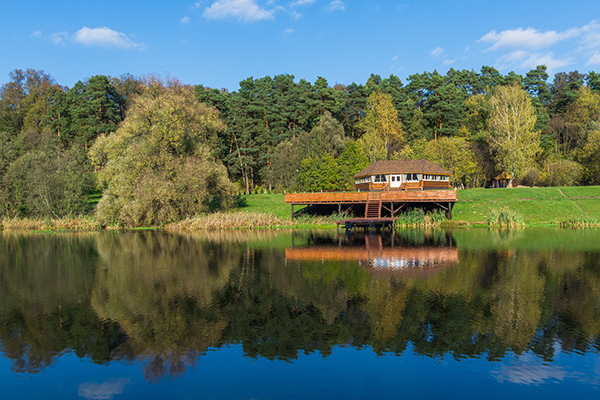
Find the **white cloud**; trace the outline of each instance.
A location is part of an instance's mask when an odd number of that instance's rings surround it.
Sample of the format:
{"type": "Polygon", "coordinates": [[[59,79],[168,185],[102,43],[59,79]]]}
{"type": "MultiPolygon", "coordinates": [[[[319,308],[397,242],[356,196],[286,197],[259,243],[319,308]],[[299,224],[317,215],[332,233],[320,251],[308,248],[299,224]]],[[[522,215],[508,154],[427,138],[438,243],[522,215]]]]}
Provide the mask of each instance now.
{"type": "Polygon", "coordinates": [[[38,30],[33,32],[32,32],[30,36],[33,37],[40,37],[42,36],[42,32],[38,30]]]}
{"type": "Polygon", "coordinates": [[[68,40],[69,36],[67,32],[57,32],[52,34],[47,38],[55,44],[60,44],[68,40]]]}
{"type": "Polygon", "coordinates": [[[283,31],[283,36],[286,37],[294,33],[295,31],[294,29],[288,28],[283,31]]]}
{"type": "Polygon", "coordinates": [[[600,65],[600,25],[597,21],[593,20],[586,25],[573,27],[562,31],[549,30],[543,31],[531,27],[506,30],[500,32],[490,31],[476,42],[487,44],[484,52],[498,51],[500,54],[495,66],[500,69],[529,69],[534,68],[538,65],[546,65],[550,75],[568,66],[583,64],[590,66],[595,65],[600,65]]]}
{"type": "Polygon", "coordinates": [[[593,66],[600,66],[600,53],[594,53],[588,60],[586,63],[586,65],[593,66]]]}
{"type": "Polygon", "coordinates": [[[394,61],[398,60],[398,56],[396,55],[395,54],[392,58],[392,61],[394,61]]]}
{"type": "Polygon", "coordinates": [[[580,30],[575,28],[563,32],[549,31],[543,32],[530,27],[526,29],[521,28],[510,30],[506,30],[499,33],[492,31],[480,38],[478,42],[487,42],[493,44],[488,50],[495,50],[503,48],[528,49],[536,50],[548,47],[565,40],[576,37],[580,34],[580,30]]]}
{"type": "Polygon", "coordinates": [[[590,51],[600,51],[600,25],[596,21],[592,21],[588,24],[580,28],[581,34],[581,41],[580,39],[581,49],[579,50],[590,51]]]}
{"type": "Polygon", "coordinates": [[[182,24],[186,24],[190,22],[190,18],[187,16],[185,16],[181,18],[179,22],[182,24]]]}
{"type": "Polygon", "coordinates": [[[444,59],[443,62],[444,65],[449,65],[453,64],[456,60],[457,59],[444,59]]]}
{"type": "Polygon", "coordinates": [[[120,379],[116,380],[109,380],[101,384],[93,382],[89,382],[80,384],[78,390],[78,395],[88,400],[108,400],[113,398],[117,395],[123,393],[125,387],[130,381],[127,379],[120,379]]]}
{"type": "Polygon", "coordinates": [[[550,380],[554,381],[556,380],[560,381],[570,376],[567,372],[557,366],[541,364],[530,356],[525,356],[521,359],[515,359],[510,364],[501,366],[500,370],[492,372],[492,374],[498,382],[507,382],[525,385],[538,385],[550,380]]]}
{"type": "Polygon", "coordinates": [[[274,10],[268,10],[261,7],[253,0],[217,0],[209,7],[204,9],[203,16],[208,19],[218,19],[235,18],[239,21],[248,22],[254,22],[264,20],[270,20],[274,18],[274,10]]]}
{"type": "Polygon", "coordinates": [[[311,5],[316,1],[314,0],[297,0],[289,4],[293,7],[298,6],[311,5]]]}
{"type": "Polygon", "coordinates": [[[443,48],[441,47],[437,47],[433,49],[430,54],[435,57],[438,57],[442,55],[443,53],[443,48]]]}
{"type": "Polygon", "coordinates": [[[328,10],[331,11],[343,11],[345,10],[345,6],[343,1],[341,0],[333,0],[333,1],[329,3],[328,10]]]}
{"type": "Polygon", "coordinates": [[[573,62],[568,58],[556,58],[553,52],[541,53],[532,53],[522,50],[517,50],[499,58],[497,62],[499,69],[533,69],[540,65],[545,65],[549,74],[551,75],[555,72],[571,64],[573,62]]]}
{"type": "Polygon", "coordinates": [[[78,43],[88,46],[96,46],[118,48],[128,49],[135,48],[144,49],[145,45],[135,42],[123,33],[111,29],[107,27],[89,28],[85,26],[73,34],[73,40],[78,43]]]}

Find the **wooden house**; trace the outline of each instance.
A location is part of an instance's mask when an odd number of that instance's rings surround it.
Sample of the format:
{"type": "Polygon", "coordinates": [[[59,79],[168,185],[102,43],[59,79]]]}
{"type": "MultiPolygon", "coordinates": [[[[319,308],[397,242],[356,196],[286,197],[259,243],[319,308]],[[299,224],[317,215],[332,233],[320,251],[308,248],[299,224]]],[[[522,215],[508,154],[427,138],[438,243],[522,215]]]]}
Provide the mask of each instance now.
{"type": "Polygon", "coordinates": [[[412,190],[435,190],[452,189],[449,180],[451,173],[426,159],[419,160],[410,160],[378,161],[370,165],[355,175],[354,174],[355,184],[354,186],[356,191],[389,191],[412,190]]]}

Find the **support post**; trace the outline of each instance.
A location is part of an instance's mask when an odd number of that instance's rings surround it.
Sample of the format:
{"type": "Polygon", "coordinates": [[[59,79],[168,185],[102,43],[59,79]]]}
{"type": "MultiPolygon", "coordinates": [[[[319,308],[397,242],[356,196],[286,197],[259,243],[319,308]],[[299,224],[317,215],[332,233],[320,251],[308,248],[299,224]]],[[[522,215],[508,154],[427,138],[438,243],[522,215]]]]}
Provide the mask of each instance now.
{"type": "Polygon", "coordinates": [[[449,220],[452,220],[452,203],[450,202],[448,202],[448,212],[449,220]]]}
{"type": "Polygon", "coordinates": [[[294,220],[294,204],[291,204],[291,219],[293,223],[294,220]]]}
{"type": "Polygon", "coordinates": [[[341,214],[341,206],[342,206],[340,202],[338,205],[338,214],[341,214]]]}

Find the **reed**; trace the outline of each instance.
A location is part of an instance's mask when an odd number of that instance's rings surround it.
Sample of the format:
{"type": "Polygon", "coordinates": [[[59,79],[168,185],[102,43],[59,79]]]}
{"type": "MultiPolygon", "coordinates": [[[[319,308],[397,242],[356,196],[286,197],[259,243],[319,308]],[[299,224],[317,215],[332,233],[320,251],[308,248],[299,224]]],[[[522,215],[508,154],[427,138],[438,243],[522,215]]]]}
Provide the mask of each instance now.
{"type": "Polygon", "coordinates": [[[411,209],[404,213],[402,213],[396,221],[395,225],[401,227],[438,227],[446,219],[445,214],[442,210],[434,210],[425,214],[423,209],[418,208],[416,209],[411,209]]]}
{"type": "Polygon", "coordinates": [[[596,227],[600,226],[600,225],[596,219],[584,217],[575,217],[577,218],[572,218],[564,220],[555,221],[555,225],[565,228],[579,228],[596,227]]]}
{"type": "Polygon", "coordinates": [[[215,230],[238,229],[273,228],[284,226],[292,226],[292,222],[287,220],[283,220],[270,213],[254,212],[233,212],[229,213],[221,212],[206,214],[197,216],[165,225],[163,229],[170,230],[192,231],[197,230],[215,230]]]}
{"type": "Polygon", "coordinates": [[[512,210],[507,207],[503,207],[499,209],[494,209],[490,211],[487,222],[490,227],[507,228],[516,228],[521,227],[525,225],[523,218],[520,214],[512,210]]]}
{"type": "Polygon", "coordinates": [[[5,217],[0,220],[0,230],[18,230],[41,231],[93,231],[102,230],[102,225],[91,216],[79,216],[77,217],[65,217],[53,219],[15,218],[5,217]]]}

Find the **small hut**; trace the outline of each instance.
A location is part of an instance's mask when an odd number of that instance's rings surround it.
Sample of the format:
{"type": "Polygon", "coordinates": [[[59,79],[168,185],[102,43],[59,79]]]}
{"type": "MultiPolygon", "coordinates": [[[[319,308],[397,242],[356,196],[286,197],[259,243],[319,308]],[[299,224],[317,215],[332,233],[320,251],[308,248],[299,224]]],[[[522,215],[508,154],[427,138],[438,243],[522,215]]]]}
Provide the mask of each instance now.
{"type": "Polygon", "coordinates": [[[413,190],[436,190],[451,189],[450,180],[450,172],[426,159],[410,160],[377,161],[361,171],[354,176],[355,182],[355,190],[360,191],[413,190]]]}
{"type": "Polygon", "coordinates": [[[495,188],[508,188],[512,187],[511,180],[511,175],[506,172],[507,171],[502,171],[502,172],[492,179],[492,187],[495,188]]]}

